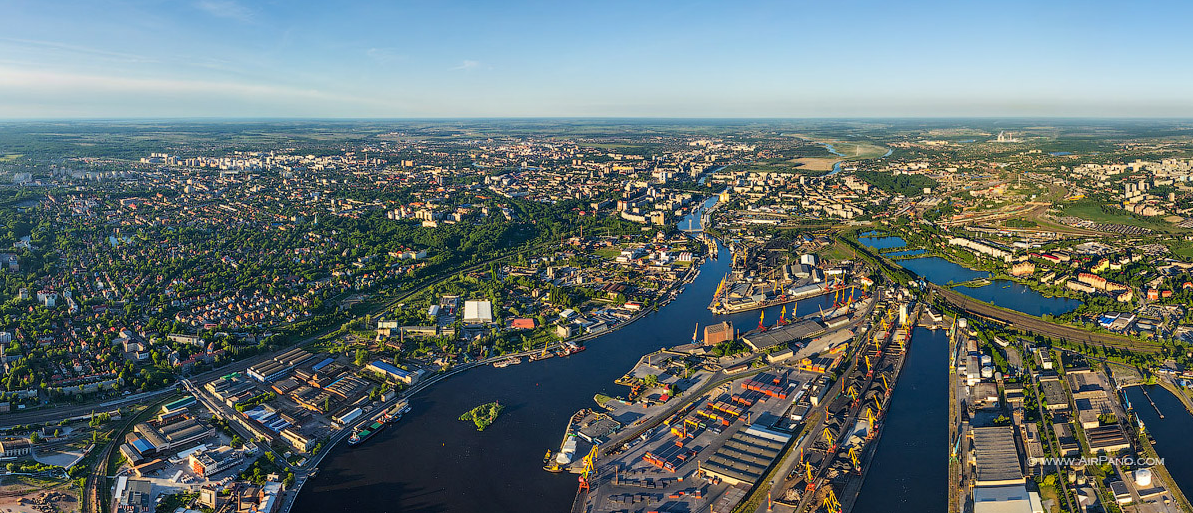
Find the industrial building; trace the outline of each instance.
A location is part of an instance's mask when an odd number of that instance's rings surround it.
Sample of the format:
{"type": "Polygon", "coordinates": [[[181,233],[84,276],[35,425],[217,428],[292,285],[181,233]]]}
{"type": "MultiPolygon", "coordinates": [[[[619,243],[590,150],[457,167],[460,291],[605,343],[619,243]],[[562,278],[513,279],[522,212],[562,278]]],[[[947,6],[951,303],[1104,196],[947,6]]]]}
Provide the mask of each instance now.
{"type": "Polygon", "coordinates": [[[1043,513],[1042,503],[1036,492],[1028,492],[1024,484],[975,488],[973,494],[974,500],[973,513],[1043,513]]]}
{"type": "Polygon", "coordinates": [[[972,461],[975,467],[975,486],[981,487],[986,486],[1023,485],[1024,478],[1013,433],[1012,426],[995,426],[993,427],[978,427],[971,430],[973,446],[972,461]]]}
{"type": "Polygon", "coordinates": [[[423,372],[422,370],[410,371],[404,370],[386,362],[380,360],[376,360],[368,364],[365,368],[370,371],[375,372],[384,376],[389,379],[392,379],[410,385],[416,383],[421,376],[423,372]]]}
{"type": "Polygon", "coordinates": [[[734,339],[733,327],[732,322],[724,321],[720,323],[706,326],[704,330],[704,345],[715,345],[722,342],[734,339]]]}
{"type": "Polygon", "coordinates": [[[759,352],[777,346],[808,338],[824,331],[826,326],[815,320],[804,320],[780,327],[750,333],[744,336],[742,341],[754,351],[759,352]]]}
{"type": "Polygon", "coordinates": [[[148,481],[128,479],[122,477],[118,484],[116,491],[117,501],[115,513],[151,513],[155,511],[154,495],[152,491],[153,485],[148,481]]]}
{"type": "Polygon", "coordinates": [[[464,323],[474,324],[489,323],[493,322],[492,305],[490,301],[465,301],[464,315],[462,319],[464,323]]]}
{"type": "Polygon", "coordinates": [[[1085,434],[1091,451],[1095,453],[1102,451],[1112,454],[1132,446],[1125,436],[1120,426],[1115,424],[1085,429],[1085,434]]]}
{"type": "Polygon", "coordinates": [[[262,382],[271,382],[284,377],[287,372],[305,362],[314,356],[305,350],[296,348],[274,357],[266,361],[253,366],[248,369],[247,374],[251,377],[262,382]]]}
{"type": "Polygon", "coordinates": [[[188,456],[188,462],[192,470],[200,476],[209,477],[234,467],[243,461],[243,456],[239,451],[226,446],[212,451],[202,451],[193,453],[188,456]]]}
{"type": "Polygon", "coordinates": [[[728,440],[707,460],[700,464],[700,469],[708,474],[722,479],[731,485],[742,485],[752,486],[763,476],[790,439],[790,435],[785,434],[769,429],[753,426],[748,426],[741,429],[728,440]]]}
{"type": "Polygon", "coordinates": [[[31,445],[28,439],[23,438],[13,439],[0,440],[0,456],[7,458],[20,456],[29,455],[31,451],[31,445]]]}
{"type": "Polygon", "coordinates": [[[215,434],[214,429],[194,419],[187,418],[176,422],[154,426],[148,423],[139,423],[134,426],[134,433],[140,437],[132,439],[126,439],[129,445],[138,453],[143,456],[151,454],[167,452],[198,441],[215,434]]]}

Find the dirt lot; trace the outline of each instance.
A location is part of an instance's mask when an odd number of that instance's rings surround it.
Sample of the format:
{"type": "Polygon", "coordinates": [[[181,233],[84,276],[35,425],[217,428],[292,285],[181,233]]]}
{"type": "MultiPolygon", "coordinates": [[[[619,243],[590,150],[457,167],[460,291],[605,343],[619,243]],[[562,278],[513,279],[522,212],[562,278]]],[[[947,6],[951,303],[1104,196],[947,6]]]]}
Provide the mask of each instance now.
{"type": "Polygon", "coordinates": [[[79,512],[81,506],[76,493],[68,489],[68,482],[61,482],[61,485],[48,489],[38,488],[12,477],[6,477],[1,480],[0,491],[0,513],[44,513],[53,511],[62,512],[79,512]]]}
{"type": "Polygon", "coordinates": [[[840,161],[840,158],[801,157],[803,158],[793,159],[791,162],[800,166],[800,169],[804,169],[812,171],[831,171],[835,163],[840,161]]]}

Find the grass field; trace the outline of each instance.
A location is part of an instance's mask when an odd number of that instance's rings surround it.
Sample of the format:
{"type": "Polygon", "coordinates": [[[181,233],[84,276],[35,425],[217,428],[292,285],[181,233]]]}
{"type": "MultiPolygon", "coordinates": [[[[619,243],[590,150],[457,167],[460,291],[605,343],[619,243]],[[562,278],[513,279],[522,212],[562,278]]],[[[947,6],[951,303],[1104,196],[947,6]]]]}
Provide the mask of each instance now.
{"type": "Polygon", "coordinates": [[[830,143],[837,152],[845,156],[846,159],[867,159],[880,157],[888,151],[886,147],[874,144],[861,142],[843,142],[837,141],[830,143]]]}
{"type": "Polygon", "coordinates": [[[23,156],[22,154],[8,154],[0,156],[0,162],[11,162],[23,156]]]}
{"type": "Polygon", "coordinates": [[[609,247],[595,250],[593,253],[603,258],[611,259],[617,257],[620,253],[620,247],[609,247]]]}
{"type": "Polygon", "coordinates": [[[1172,241],[1169,247],[1171,251],[1178,256],[1189,259],[1193,259],[1193,241],[1172,241]]]}
{"type": "Polygon", "coordinates": [[[1118,209],[1112,209],[1108,212],[1103,210],[1101,205],[1098,201],[1090,199],[1084,199],[1063,205],[1062,209],[1063,215],[1073,216],[1101,223],[1110,223],[1149,228],[1170,227],[1164,223],[1147,221],[1135,218],[1124,211],[1119,213],[1118,209]]]}

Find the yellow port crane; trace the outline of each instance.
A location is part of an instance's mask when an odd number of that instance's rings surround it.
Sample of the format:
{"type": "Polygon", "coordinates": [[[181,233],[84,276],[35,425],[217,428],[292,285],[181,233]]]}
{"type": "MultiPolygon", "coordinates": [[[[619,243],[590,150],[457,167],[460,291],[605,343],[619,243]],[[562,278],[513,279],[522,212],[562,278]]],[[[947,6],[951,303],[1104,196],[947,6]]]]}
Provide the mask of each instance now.
{"type": "Polygon", "coordinates": [[[841,513],[842,507],[835,494],[831,488],[829,488],[824,498],[822,503],[825,509],[829,513],[841,513]]]}
{"type": "Polygon", "coordinates": [[[835,438],[829,428],[825,427],[823,432],[822,437],[825,442],[829,447],[826,453],[832,453],[837,448],[835,438]]]}
{"type": "Polygon", "coordinates": [[[582,490],[590,490],[591,479],[595,477],[596,473],[596,462],[599,446],[594,444],[591,450],[585,457],[583,461],[584,464],[582,472],[579,478],[580,488],[582,490]]]}
{"type": "Polygon", "coordinates": [[[860,474],[861,472],[859,454],[858,456],[857,446],[851,446],[848,452],[850,459],[854,466],[855,471],[856,471],[860,474]]]}
{"type": "Polygon", "coordinates": [[[867,406],[865,414],[865,418],[867,423],[867,438],[873,438],[875,435],[874,431],[876,422],[876,416],[871,408],[867,406]]]}
{"type": "Polygon", "coordinates": [[[858,397],[858,393],[856,389],[853,385],[850,385],[846,392],[849,397],[855,401],[857,401],[858,397]]]}
{"type": "Polygon", "coordinates": [[[808,462],[804,462],[804,470],[805,474],[806,482],[805,490],[809,492],[814,490],[815,486],[814,481],[814,475],[812,466],[808,462]]]}
{"type": "Polygon", "coordinates": [[[714,294],[714,298],[718,298],[721,294],[724,289],[728,276],[728,274],[722,278],[714,294]]]}

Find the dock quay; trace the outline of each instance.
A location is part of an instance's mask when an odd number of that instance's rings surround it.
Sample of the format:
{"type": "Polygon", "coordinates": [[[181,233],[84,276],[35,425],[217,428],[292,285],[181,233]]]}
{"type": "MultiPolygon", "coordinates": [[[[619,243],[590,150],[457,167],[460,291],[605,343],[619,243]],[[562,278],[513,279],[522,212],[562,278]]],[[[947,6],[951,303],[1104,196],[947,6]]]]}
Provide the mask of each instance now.
{"type": "Polygon", "coordinates": [[[592,460],[583,465],[582,483],[572,511],[705,511],[729,513],[746,501],[753,505],[760,499],[778,511],[810,511],[806,506],[820,507],[831,493],[832,501],[852,506],[875,451],[891,390],[901,371],[911,329],[918,321],[918,312],[908,316],[909,305],[874,299],[858,304],[846,321],[816,336],[803,335],[789,345],[795,354],[786,360],[765,365],[758,359],[751,372],[732,375],[720,372],[662,412],[602,444],[592,460]]]}
{"type": "Polygon", "coordinates": [[[918,315],[899,323],[892,307],[855,354],[855,363],[840,380],[843,391],[826,407],[822,430],[819,426],[811,432],[813,438],[809,444],[799,448],[800,455],[776,495],[785,507],[782,511],[811,512],[825,505],[830,511],[849,512],[857,498],[881,438],[883,422],[894,385],[901,373],[910,339],[910,328],[916,324],[918,315]],[[873,370],[867,362],[873,362],[873,370]]]}
{"type": "Polygon", "coordinates": [[[1151,405],[1157,413],[1160,419],[1165,419],[1164,414],[1160,410],[1156,404],[1148,393],[1146,387],[1140,387],[1143,394],[1148,400],[1151,405]]]}

